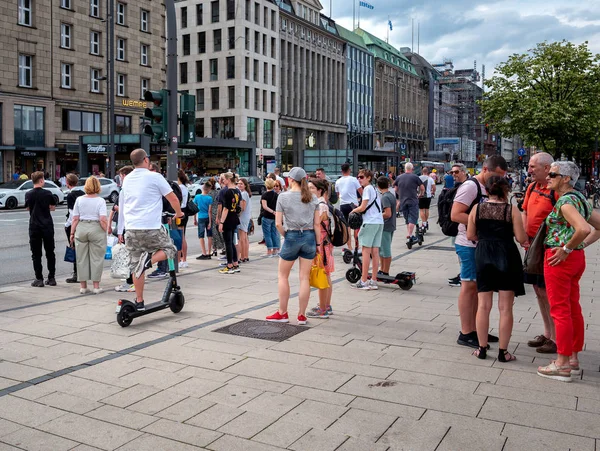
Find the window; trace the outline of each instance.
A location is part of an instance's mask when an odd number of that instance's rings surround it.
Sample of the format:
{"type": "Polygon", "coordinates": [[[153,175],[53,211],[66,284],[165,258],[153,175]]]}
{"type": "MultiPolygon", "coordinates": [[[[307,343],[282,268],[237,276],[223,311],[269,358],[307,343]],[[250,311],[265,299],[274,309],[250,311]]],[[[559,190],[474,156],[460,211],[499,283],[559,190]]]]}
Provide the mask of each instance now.
{"type": "Polygon", "coordinates": [[[197,4],[196,7],[196,25],[203,25],[203,4],[197,4]]]}
{"type": "Polygon", "coordinates": [[[182,36],[183,55],[190,55],[191,49],[191,42],[189,33],[182,36]]]}
{"type": "Polygon", "coordinates": [[[253,61],[253,80],[257,82],[259,81],[259,61],[255,59],[253,61]]]}
{"type": "Polygon", "coordinates": [[[205,89],[197,89],[196,92],[196,104],[197,102],[196,109],[198,111],[203,111],[205,107],[204,90],[205,89]]]}
{"type": "Polygon", "coordinates": [[[144,94],[146,91],[150,90],[150,80],[146,78],[141,78],[141,94],[140,98],[143,99],[144,99],[144,94]]]}
{"type": "Polygon", "coordinates": [[[266,90],[263,90],[262,95],[262,111],[267,111],[267,103],[268,99],[267,92],[266,90]]]}
{"type": "Polygon", "coordinates": [[[29,55],[25,55],[19,54],[19,86],[31,88],[32,87],[33,69],[33,56],[29,55]]]}
{"type": "Polygon", "coordinates": [[[122,38],[118,38],[117,41],[117,54],[116,59],[120,61],[125,61],[126,57],[126,40],[122,38]]]}
{"type": "Polygon", "coordinates": [[[247,141],[251,142],[255,142],[257,141],[256,137],[257,125],[258,119],[249,117],[248,119],[247,117],[247,141]]]}
{"type": "Polygon", "coordinates": [[[275,121],[269,120],[264,120],[263,129],[263,147],[268,149],[272,149],[273,147],[273,122],[275,121]]]}
{"type": "Polygon", "coordinates": [[[267,38],[266,34],[263,34],[262,37],[262,47],[263,55],[267,56],[267,38]]]}
{"type": "Polygon", "coordinates": [[[199,32],[197,36],[198,38],[198,53],[201,54],[206,53],[206,33],[204,32],[199,32]]]}
{"type": "Polygon", "coordinates": [[[219,88],[211,88],[211,109],[215,110],[220,108],[219,107],[219,88]]]}
{"type": "Polygon", "coordinates": [[[90,34],[90,53],[94,55],[100,55],[101,32],[91,31],[90,34]]]}
{"type": "Polygon", "coordinates": [[[228,108],[230,109],[234,109],[235,107],[235,87],[233,86],[229,86],[228,89],[228,108]]]}
{"type": "Polygon", "coordinates": [[[201,61],[196,61],[196,82],[202,82],[203,78],[203,61],[199,60],[201,61]]]}
{"type": "Polygon", "coordinates": [[[101,113],[97,113],[82,111],[64,109],[62,112],[62,129],[65,131],[71,131],[101,133],[101,120],[102,116],[101,113]]]}
{"type": "Polygon", "coordinates": [[[90,91],[93,93],[101,93],[100,82],[100,78],[102,77],[101,72],[101,70],[99,69],[92,68],[90,71],[90,91]]]}
{"type": "Polygon", "coordinates": [[[235,0],[227,0],[227,20],[234,20],[235,18],[235,0]]]}
{"type": "Polygon", "coordinates": [[[126,93],[126,75],[122,74],[117,74],[116,78],[117,80],[117,96],[125,97],[126,93]]]}
{"type": "Polygon", "coordinates": [[[254,36],[254,52],[256,53],[260,53],[260,32],[255,31],[254,36]]]}
{"type": "Polygon", "coordinates": [[[236,42],[235,33],[235,28],[233,27],[229,27],[228,30],[228,49],[235,49],[235,40],[236,42]]]}
{"type": "Polygon", "coordinates": [[[273,10],[271,12],[271,29],[272,31],[276,31],[276,12],[277,11],[273,10]]]}
{"type": "Polygon", "coordinates": [[[263,82],[266,86],[268,83],[268,63],[264,62],[266,63],[263,63],[263,82]]]}
{"type": "Polygon", "coordinates": [[[71,9],[71,0],[61,0],[61,4],[60,7],[66,9],[71,9]]]}
{"type": "Polygon", "coordinates": [[[117,16],[116,23],[120,25],[125,25],[126,19],[126,6],[124,3],[118,2],[117,5],[117,16]]]}
{"type": "Polygon", "coordinates": [[[222,36],[221,29],[215,29],[217,30],[213,30],[213,34],[214,50],[215,52],[220,51],[221,51],[222,47],[222,36]]]}
{"type": "Polygon", "coordinates": [[[98,18],[99,16],[100,18],[100,0],[90,0],[90,16],[98,18]]]}
{"type": "Polygon", "coordinates": [[[245,87],[244,103],[244,107],[245,109],[249,109],[249,96],[250,94],[249,87],[245,87]]]}
{"type": "Polygon", "coordinates": [[[140,49],[140,53],[141,57],[140,64],[144,66],[148,66],[149,64],[149,53],[150,53],[149,49],[149,45],[145,44],[141,44],[140,49]]]}
{"type": "Polygon", "coordinates": [[[204,118],[196,118],[195,125],[195,135],[199,137],[204,137],[204,118]]]}
{"type": "Polygon", "coordinates": [[[219,22],[219,1],[217,0],[211,2],[211,23],[214,23],[219,22]]]}
{"type": "Polygon", "coordinates": [[[251,19],[251,0],[246,0],[245,5],[245,20],[250,21],[251,19]]]}
{"type": "Polygon", "coordinates": [[[227,75],[227,79],[231,79],[235,78],[235,57],[231,56],[233,57],[227,57],[226,59],[227,75]]]}
{"type": "Polygon", "coordinates": [[[115,123],[115,134],[131,134],[131,116],[114,115],[115,123]]]}
{"type": "Polygon", "coordinates": [[[72,29],[71,25],[67,24],[61,23],[61,47],[63,48],[70,49],[71,47],[71,43],[72,29]]]}
{"type": "Polygon", "coordinates": [[[73,65],[68,63],[61,63],[61,88],[71,89],[72,87],[72,83],[73,65]]]}
{"type": "Polygon", "coordinates": [[[250,50],[250,32],[249,28],[246,27],[245,30],[245,48],[246,50],[250,50]]]}
{"type": "Polygon", "coordinates": [[[276,58],[276,38],[271,38],[271,58],[276,58]]]}
{"type": "Polygon", "coordinates": [[[257,110],[258,112],[260,105],[260,89],[255,88],[254,91],[254,110],[257,110]]]}
{"type": "Polygon", "coordinates": [[[180,80],[180,84],[184,84],[188,83],[188,64],[187,62],[183,62],[179,64],[180,80]]]}
{"type": "Polygon", "coordinates": [[[275,92],[271,92],[271,107],[270,111],[271,113],[275,113],[276,94],[275,92]]]}
{"type": "Polygon", "coordinates": [[[260,4],[256,2],[254,4],[254,15],[255,13],[254,21],[256,25],[259,25],[260,23],[260,4]]]}
{"type": "Polygon", "coordinates": [[[14,144],[17,146],[28,146],[45,147],[45,127],[44,120],[45,110],[41,107],[28,106],[14,104],[14,144]]]}
{"type": "Polygon", "coordinates": [[[188,24],[187,7],[182,7],[181,10],[181,28],[187,28],[188,24]]]}
{"type": "Polygon", "coordinates": [[[218,59],[211,59],[209,60],[210,72],[210,81],[214,81],[218,80],[218,59]]]}
{"type": "Polygon", "coordinates": [[[249,80],[249,76],[250,70],[249,65],[250,67],[250,60],[247,56],[245,59],[245,69],[244,73],[245,79],[249,80]]]}
{"type": "Polygon", "coordinates": [[[235,117],[222,117],[220,118],[212,118],[212,137],[215,138],[226,139],[230,139],[234,137],[235,123],[235,117]]]}
{"type": "Polygon", "coordinates": [[[18,24],[26,26],[32,26],[32,0],[18,0],[18,24]]]}
{"type": "Polygon", "coordinates": [[[140,30],[144,32],[149,32],[149,22],[150,12],[146,10],[142,9],[141,11],[140,18],[140,30]]]}
{"type": "Polygon", "coordinates": [[[263,9],[263,24],[264,28],[268,28],[268,9],[269,8],[265,7],[263,9]]]}
{"type": "Polygon", "coordinates": [[[274,65],[272,65],[272,85],[275,86],[276,86],[276,66],[274,65]]]}

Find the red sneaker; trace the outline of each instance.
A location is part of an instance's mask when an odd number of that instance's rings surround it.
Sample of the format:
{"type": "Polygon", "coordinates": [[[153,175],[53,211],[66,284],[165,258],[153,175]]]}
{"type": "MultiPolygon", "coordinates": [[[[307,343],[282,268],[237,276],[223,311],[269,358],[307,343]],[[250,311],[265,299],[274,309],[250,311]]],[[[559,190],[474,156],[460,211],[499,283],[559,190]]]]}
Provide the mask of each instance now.
{"type": "Polygon", "coordinates": [[[278,311],[271,315],[266,317],[266,321],[275,322],[288,323],[289,321],[289,317],[287,312],[281,315],[279,311],[278,311]]]}
{"type": "Polygon", "coordinates": [[[306,316],[302,315],[298,315],[297,321],[298,319],[298,325],[303,325],[307,324],[307,320],[306,316]]]}

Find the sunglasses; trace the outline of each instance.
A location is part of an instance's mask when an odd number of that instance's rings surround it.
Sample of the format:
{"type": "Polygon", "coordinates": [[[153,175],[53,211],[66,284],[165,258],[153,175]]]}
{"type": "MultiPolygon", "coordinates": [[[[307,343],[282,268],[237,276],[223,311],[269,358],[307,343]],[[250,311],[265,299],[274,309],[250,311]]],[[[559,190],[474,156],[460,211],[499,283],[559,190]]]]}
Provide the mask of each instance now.
{"type": "Polygon", "coordinates": [[[565,176],[564,175],[554,172],[549,172],[548,175],[549,178],[553,178],[552,179],[560,176],[561,177],[565,176]]]}
{"type": "Polygon", "coordinates": [[[461,171],[458,170],[454,170],[456,171],[449,171],[450,174],[457,174],[461,171]]]}
{"type": "Polygon", "coordinates": [[[360,175],[356,177],[359,179],[363,179],[366,177],[364,175],[360,175]]]}

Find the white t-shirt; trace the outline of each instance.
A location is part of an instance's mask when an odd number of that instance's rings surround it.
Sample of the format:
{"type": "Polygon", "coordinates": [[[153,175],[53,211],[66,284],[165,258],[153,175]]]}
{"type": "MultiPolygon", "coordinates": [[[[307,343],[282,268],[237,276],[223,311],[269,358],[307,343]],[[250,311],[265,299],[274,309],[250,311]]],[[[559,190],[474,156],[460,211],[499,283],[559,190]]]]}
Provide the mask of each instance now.
{"type": "Polygon", "coordinates": [[[80,221],[86,220],[97,221],[102,217],[107,217],[107,212],[106,201],[100,197],[93,197],[81,196],[76,199],[73,210],[73,217],[79,217],[80,221]]]}
{"type": "MultiPolygon", "coordinates": [[[[476,183],[480,183],[477,180],[473,178],[474,181],[464,181],[459,187],[455,196],[454,201],[470,207],[476,198],[478,192],[476,183]]],[[[457,238],[456,236],[455,244],[467,247],[476,247],[476,242],[467,239],[466,232],[467,227],[463,224],[459,224],[457,238]]],[[[482,196],[486,196],[487,193],[484,185],[480,184],[482,196]]],[[[482,197],[481,202],[485,201],[486,197],[482,197]]]]}
{"type": "Polygon", "coordinates": [[[426,198],[431,198],[432,196],[432,186],[433,186],[435,182],[432,178],[432,177],[426,175],[422,175],[419,177],[423,183],[424,186],[426,186],[425,195],[426,198]]]}
{"type": "Polygon", "coordinates": [[[162,205],[162,197],[167,195],[172,192],[170,185],[161,174],[152,172],[144,168],[136,168],[127,176],[123,182],[123,202],[119,207],[123,209],[124,219],[124,226],[126,230],[153,230],[160,229],[161,225],[162,205]]]}
{"type": "Polygon", "coordinates": [[[339,195],[340,199],[340,205],[351,204],[358,205],[358,200],[356,191],[361,187],[356,177],[350,176],[343,176],[335,182],[335,188],[339,195]]]}
{"type": "Polygon", "coordinates": [[[373,201],[373,199],[376,199],[375,203],[367,210],[365,212],[363,216],[363,224],[384,224],[382,213],[381,202],[381,195],[377,194],[376,190],[372,185],[368,185],[368,186],[364,188],[362,196],[362,201],[367,201],[367,208],[373,201]]]}
{"type": "Polygon", "coordinates": [[[179,184],[182,194],[182,196],[181,209],[186,208],[189,192],[187,188],[184,184],[179,184]]]}

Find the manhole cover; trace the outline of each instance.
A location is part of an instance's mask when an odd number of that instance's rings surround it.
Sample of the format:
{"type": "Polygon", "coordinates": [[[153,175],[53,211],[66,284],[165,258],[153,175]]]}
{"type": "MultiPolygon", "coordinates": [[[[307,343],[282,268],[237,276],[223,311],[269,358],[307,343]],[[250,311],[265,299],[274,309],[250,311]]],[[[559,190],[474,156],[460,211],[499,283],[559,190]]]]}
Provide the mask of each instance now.
{"type": "Polygon", "coordinates": [[[437,246],[433,245],[435,246],[429,246],[425,248],[428,250],[449,251],[454,252],[455,252],[455,248],[451,246],[437,246]]]}
{"type": "Polygon", "coordinates": [[[285,323],[274,323],[261,320],[247,319],[215,330],[213,332],[223,333],[233,335],[281,342],[282,341],[304,331],[310,328],[303,326],[298,326],[285,323]]]}

